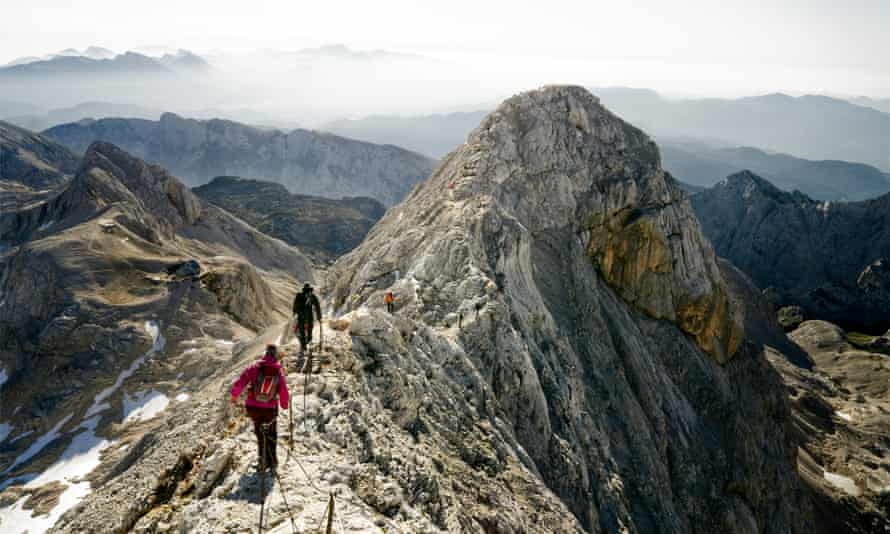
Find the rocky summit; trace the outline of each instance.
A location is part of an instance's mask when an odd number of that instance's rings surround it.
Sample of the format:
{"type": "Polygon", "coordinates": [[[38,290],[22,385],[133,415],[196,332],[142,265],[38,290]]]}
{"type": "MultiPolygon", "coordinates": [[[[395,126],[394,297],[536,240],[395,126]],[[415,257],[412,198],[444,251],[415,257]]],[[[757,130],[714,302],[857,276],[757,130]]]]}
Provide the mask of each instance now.
{"type": "Polygon", "coordinates": [[[204,121],[183,118],[166,112],[158,121],[112,118],[95,121],[89,120],[56,126],[46,131],[45,135],[81,154],[94,140],[111,142],[147,161],[161,165],[191,185],[203,184],[218,176],[231,175],[273,181],[284,185],[294,193],[332,198],[363,196],[374,198],[386,205],[394,204],[403,198],[417,182],[427,177],[433,166],[433,160],[401,148],[390,145],[378,145],[302,129],[286,132],[256,128],[230,121],[216,119],[204,121]]]}
{"type": "MultiPolygon", "coordinates": [[[[350,319],[355,356],[365,362],[367,387],[382,394],[383,408],[405,431],[423,425],[418,445],[394,461],[410,472],[413,453],[435,445],[447,456],[436,478],[456,477],[468,464],[487,493],[481,501],[470,484],[456,495],[467,508],[439,526],[447,530],[487,531],[520,532],[527,525],[561,524],[551,531],[630,532],[806,532],[807,514],[794,470],[796,446],[790,433],[789,411],[779,377],[766,361],[761,346],[744,337],[745,310],[723,276],[683,193],[660,166],[658,150],[646,135],[613,115],[582,87],[550,87],[512,97],[500,106],[405,201],[388,212],[359,248],[336,263],[329,278],[333,305],[350,319]],[[574,526],[552,517],[525,515],[524,508],[552,492],[572,513],[574,526]],[[521,473],[541,483],[520,493],[511,490],[505,473],[521,473]],[[386,291],[396,294],[396,315],[381,311],[386,291]]],[[[377,448],[391,439],[380,435],[377,448]]]]}
{"type": "Polygon", "coordinates": [[[887,311],[890,305],[890,194],[860,202],[819,202],[799,193],[783,192],[761,177],[746,171],[728,177],[713,187],[692,197],[692,203],[704,230],[719,255],[728,259],[748,275],[761,288],[768,291],[779,306],[801,306],[804,318],[828,320],[850,328],[884,333],[890,326],[887,311]]]}

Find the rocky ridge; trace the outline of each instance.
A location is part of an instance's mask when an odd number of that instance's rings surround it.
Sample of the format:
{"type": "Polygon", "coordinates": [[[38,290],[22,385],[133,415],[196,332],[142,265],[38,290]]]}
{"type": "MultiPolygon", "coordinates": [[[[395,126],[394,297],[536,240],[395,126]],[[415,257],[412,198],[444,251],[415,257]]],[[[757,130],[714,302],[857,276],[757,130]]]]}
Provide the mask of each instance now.
{"type": "Polygon", "coordinates": [[[195,195],[232,213],[261,231],[299,248],[320,262],[328,262],[356,247],[387,209],[380,203],[369,197],[350,197],[337,200],[292,194],[281,184],[231,177],[218,177],[209,183],[193,189],[195,195]]]}
{"type": "Polygon", "coordinates": [[[29,509],[36,506],[50,515],[36,518],[31,530],[42,531],[91,490],[76,479],[89,473],[109,448],[132,442],[153,431],[158,411],[187,400],[191,388],[199,389],[211,368],[230,358],[233,339],[254,337],[257,330],[282,319],[299,281],[313,281],[313,267],[300,251],[263,234],[215,206],[205,204],[162,168],[147,164],[112,145],[96,142],[87,152],[74,179],[48,199],[0,217],[0,240],[9,246],[0,252],[0,439],[0,493],[0,529],[31,521],[29,509]],[[87,471],[64,475],[82,467],[87,471]]]}
{"type": "Polygon", "coordinates": [[[66,148],[48,138],[0,121],[0,213],[19,209],[30,202],[34,202],[46,197],[49,191],[64,184],[72,177],[78,166],[78,158],[66,148]]]}
{"type": "Polygon", "coordinates": [[[788,193],[781,191],[765,180],[750,172],[742,172],[729,177],[713,187],[692,197],[692,203],[706,235],[714,245],[717,254],[728,259],[748,275],[761,289],[769,289],[778,305],[800,305],[806,318],[821,318],[844,326],[882,333],[890,327],[885,313],[890,307],[890,273],[886,267],[890,253],[890,194],[860,202],[834,203],[815,201],[800,193],[788,193]]]}
{"type": "Polygon", "coordinates": [[[205,121],[187,119],[165,112],[158,121],[114,118],[82,121],[49,128],[44,134],[80,153],[93,142],[99,140],[111,142],[147,161],[160,164],[191,185],[200,185],[218,176],[232,175],[272,181],[282,184],[295,193],[333,198],[363,196],[374,198],[386,205],[391,205],[402,199],[414,185],[428,175],[435,163],[430,158],[390,145],[377,145],[322,133],[299,129],[288,132],[256,128],[230,121],[217,119],[205,121]]]}

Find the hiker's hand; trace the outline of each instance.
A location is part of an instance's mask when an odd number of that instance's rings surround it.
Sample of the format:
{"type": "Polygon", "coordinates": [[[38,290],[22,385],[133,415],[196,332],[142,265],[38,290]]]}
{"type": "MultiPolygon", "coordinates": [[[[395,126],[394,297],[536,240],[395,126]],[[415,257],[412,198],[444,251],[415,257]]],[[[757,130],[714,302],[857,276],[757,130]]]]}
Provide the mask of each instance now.
{"type": "Polygon", "coordinates": [[[229,402],[233,405],[236,405],[238,400],[238,397],[236,396],[230,396],[229,402]]]}

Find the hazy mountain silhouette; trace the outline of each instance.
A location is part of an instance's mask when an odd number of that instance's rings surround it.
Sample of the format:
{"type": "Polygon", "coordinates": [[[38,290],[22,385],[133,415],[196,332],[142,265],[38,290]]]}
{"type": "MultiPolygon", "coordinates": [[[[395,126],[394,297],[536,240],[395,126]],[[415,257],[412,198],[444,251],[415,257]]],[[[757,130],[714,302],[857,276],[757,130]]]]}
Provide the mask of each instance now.
{"type": "Polygon", "coordinates": [[[798,190],[817,200],[861,200],[878,196],[890,191],[890,176],[869,165],[832,160],[814,161],[798,158],[785,154],[769,153],[759,149],[750,147],[715,148],[703,143],[662,140],[658,143],[662,150],[663,164],[676,178],[692,185],[707,187],[712,186],[726,176],[747,169],[767,179],[779,188],[788,191],[798,190]]]}

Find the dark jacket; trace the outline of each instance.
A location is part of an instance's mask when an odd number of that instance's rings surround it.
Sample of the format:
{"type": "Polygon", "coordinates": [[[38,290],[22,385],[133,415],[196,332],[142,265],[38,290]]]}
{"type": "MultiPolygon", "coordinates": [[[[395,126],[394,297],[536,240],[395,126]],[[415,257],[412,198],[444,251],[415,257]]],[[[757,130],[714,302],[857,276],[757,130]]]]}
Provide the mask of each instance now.
{"type": "Polygon", "coordinates": [[[304,291],[297,294],[294,300],[293,307],[293,313],[302,321],[313,321],[313,310],[315,318],[321,321],[321,313],[319,300],[313,293],[304,291]]]}

